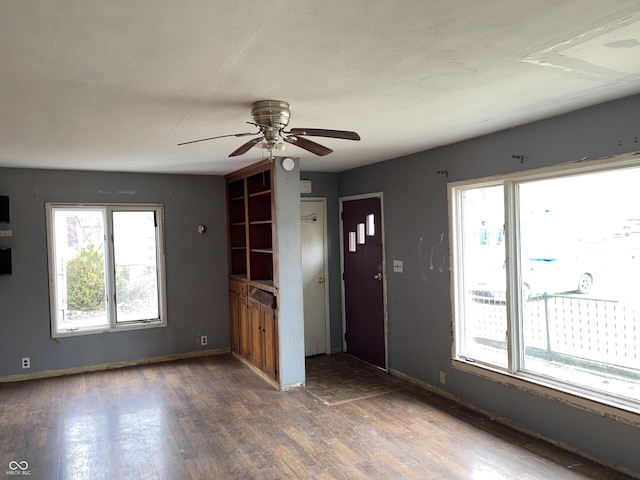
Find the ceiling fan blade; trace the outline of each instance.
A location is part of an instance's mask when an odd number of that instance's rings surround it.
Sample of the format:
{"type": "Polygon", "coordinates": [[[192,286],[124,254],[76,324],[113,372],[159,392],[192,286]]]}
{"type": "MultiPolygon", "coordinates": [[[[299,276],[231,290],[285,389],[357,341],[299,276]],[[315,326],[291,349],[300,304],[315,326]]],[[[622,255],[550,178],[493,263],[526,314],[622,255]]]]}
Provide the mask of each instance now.
{"type": "Polygon", "coordinates": [[[228,137],[240,137],[253,135],[257,135],[261,132],[249,132],[245,133],[242,133],[225,135],[217,136],[206,138],[190,141],[185,142],[177,144],[179,146],[200,142],[216,139],[228,137]]]}
{"type": "Polygon", "coordinates": [[[333,150],[329,148],[307,139],[301,136],[296,136],[292,135],[287,137],[283,137],[283,140],[288,143],[295,145],[319,156],[324,156],[333,152],[333,150]]]}
{"type": "Polygon", "coordinates": [[[307,128],[292,128],[289,133],[293,135],[315,136],[333,138],[352,140],[360,141],[360,137],[357,132],[338,130],[321,129],[307,128]]]}
{"type": "Polygon", "coordinates": [[[234,151],[230,154],[229,153],[229,157],[238,156],[243,154],[250,150],[252,147],[263,141],[263,137],[258,137],[247,142],[234,151]]]}

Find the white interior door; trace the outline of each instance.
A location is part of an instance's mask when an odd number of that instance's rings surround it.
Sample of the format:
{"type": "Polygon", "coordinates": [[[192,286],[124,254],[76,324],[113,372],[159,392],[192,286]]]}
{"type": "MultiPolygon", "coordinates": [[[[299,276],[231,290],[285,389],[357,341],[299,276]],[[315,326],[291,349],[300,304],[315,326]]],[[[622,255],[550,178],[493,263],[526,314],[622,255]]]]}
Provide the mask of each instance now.
{"type": "Polygon", "coordinates": [[[329,353],[329,323],[327,302],[328,298],[327,267],[326,238],[326,199],[302,199],[301,204],[301,228],[304,317],[305,343],[305,356],[329,353]]]}

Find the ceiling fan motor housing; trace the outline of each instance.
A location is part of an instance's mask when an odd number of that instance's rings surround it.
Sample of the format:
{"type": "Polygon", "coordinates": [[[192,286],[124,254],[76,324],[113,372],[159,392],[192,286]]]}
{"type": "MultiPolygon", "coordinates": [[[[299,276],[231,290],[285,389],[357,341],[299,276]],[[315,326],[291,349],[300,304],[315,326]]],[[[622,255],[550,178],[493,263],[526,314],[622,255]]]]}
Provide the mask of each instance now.
{"type": "Polygon", "coordinates": [[[287,102],[275,100],[261,100],[253,103],[251,113],[254,122],[259,125],[271,127],[280,130],[285,128],[288,124],[290,117],[289,105],[287,102]]]}

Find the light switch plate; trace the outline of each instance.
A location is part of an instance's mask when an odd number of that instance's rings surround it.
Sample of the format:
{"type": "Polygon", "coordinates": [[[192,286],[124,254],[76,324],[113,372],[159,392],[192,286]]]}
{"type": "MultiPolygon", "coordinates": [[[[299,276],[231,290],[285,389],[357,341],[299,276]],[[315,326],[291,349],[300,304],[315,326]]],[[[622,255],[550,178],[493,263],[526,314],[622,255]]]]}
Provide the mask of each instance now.
{"type": "Polygon", "coordinates": [[[393,260],[393,271],[397,273],[403,273],[403,261],[399,260],[393,260]]]}

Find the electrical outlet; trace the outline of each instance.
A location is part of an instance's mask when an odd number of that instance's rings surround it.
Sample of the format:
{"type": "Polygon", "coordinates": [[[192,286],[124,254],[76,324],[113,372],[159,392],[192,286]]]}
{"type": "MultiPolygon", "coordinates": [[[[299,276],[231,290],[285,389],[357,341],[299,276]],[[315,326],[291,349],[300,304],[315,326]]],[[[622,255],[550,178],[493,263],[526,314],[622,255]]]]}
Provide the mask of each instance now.
{"type": "Polygon", "coordinates": [[[22,360],[22,368],[25,369],[29,369],[30,367],[30,357],[23,357],[22,360]]]}
{"type": "Polygon", "coordinates": [[[208,343],[208,337],[205,335],[201,335],[200,338],[200,345],[202,346],[206,346],[208,343]]]}
{"type": "Polygon", "coordinates": [[[444,371],[440,371],[439,374],[439,380],[440,384],[445,385],[446,383],[446,376],[444,371]]]}
{"type": "Polygon", "coordinates": [[[403,261],[399,260],[393,260],[393,271],[397,273],[403,273],[403,261]]]}

